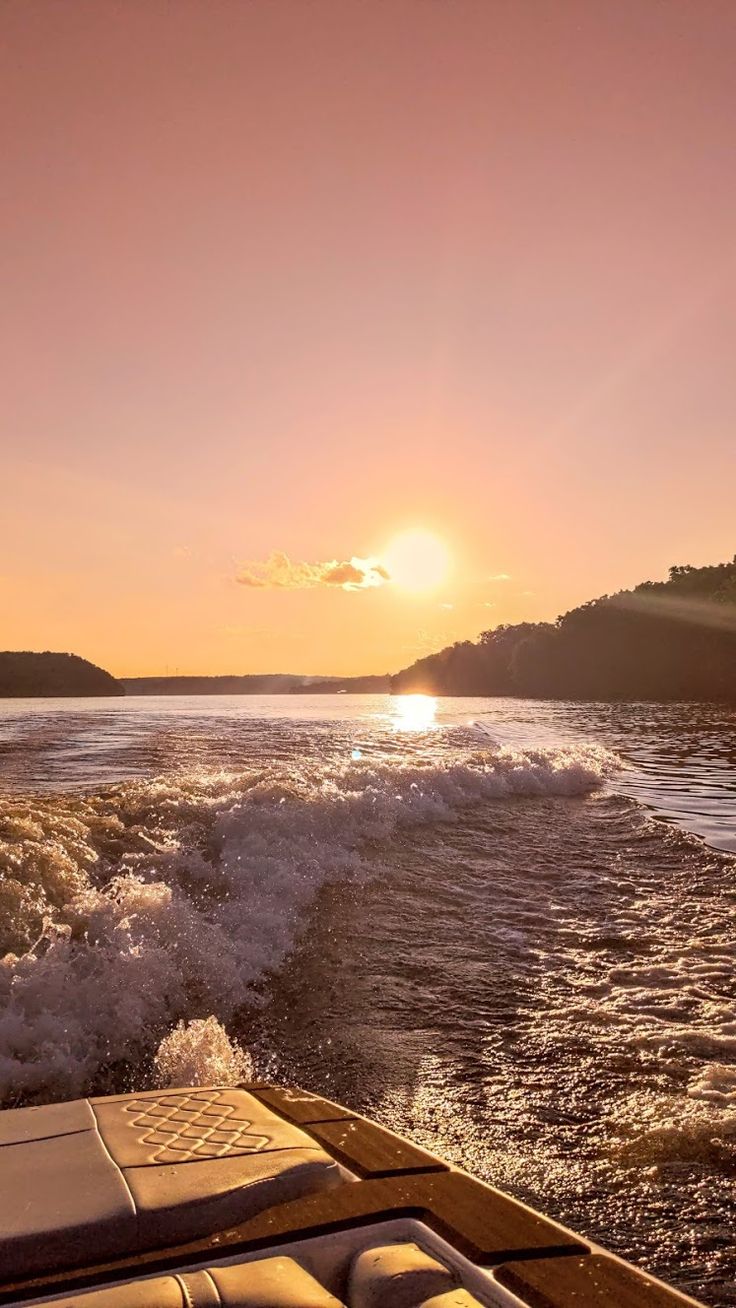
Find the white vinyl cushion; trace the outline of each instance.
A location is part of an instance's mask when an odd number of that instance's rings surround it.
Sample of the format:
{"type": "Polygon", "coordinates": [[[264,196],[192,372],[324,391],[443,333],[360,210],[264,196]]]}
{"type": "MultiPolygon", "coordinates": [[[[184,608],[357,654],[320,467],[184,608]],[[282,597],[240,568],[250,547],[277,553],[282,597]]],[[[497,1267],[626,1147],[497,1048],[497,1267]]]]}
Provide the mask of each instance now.
{"type": "Polygon", "coordinates": [[[64,1297],[63,1308],[344,1308],[337,1299],[292,1258],[276,1256],[243,1264],[132,1281],[96,1290],[84,1291],[64,1297]]]}
{"type": "Polygon", "coordinates": [[[344,1305],[294,1258],[271,1253],[251,1261],[124,1282],[94,1290],[83,1291],[63,1297],[63,1308],[370,1308],[483,1308],[477,1299],[456,1283],[452,1272],[411,1242],[364,1249],[353,1261],[344,1305]]]}
{"type": "Polygon", "coordinates": [[[7,1280],[64,1267],[102,1261],[142,1249],[184,1242],[230,1226],[272,1206],[340,1182],[338,1164],[304,1132],[284,1121],[245,1091],[222,1086],[96,1099],[0,1113],[0,1278],[7,1280]]]}
{"type": "Polygon", "coordinates": [[[363,1250],[353,1261],[349,1280],[348,1299],[351,1308],[394,1308],[420,1308],[423,1302],[453,1290],[458,1282],[449,1269],[414,1244],[408,1242],[373,1247],[363,1250]]]}

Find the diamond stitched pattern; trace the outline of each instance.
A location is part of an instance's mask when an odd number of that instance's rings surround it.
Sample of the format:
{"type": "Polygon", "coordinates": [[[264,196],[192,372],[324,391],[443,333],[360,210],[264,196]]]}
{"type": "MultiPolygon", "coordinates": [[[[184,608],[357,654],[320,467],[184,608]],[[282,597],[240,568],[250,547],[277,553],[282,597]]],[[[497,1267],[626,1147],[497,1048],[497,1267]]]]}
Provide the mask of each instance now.
{"type": "Polygon", "coordinates": [[[139,1140],[153,1149],[152,1161],[163,1163],[183,1162],[197,1159],[220,1158],[254,1153],[264,1149],[270,1142],[270,1137],[249,1132],[253,1123],[239,1116],[236,1106],[227,1102],[220,1091],[206,1091],[195,1094],[168,1094],[154,1100],[133,1100],[125,1106],[124,1112],[131,1114],[130,1126],[140,1131],[139,1140]]]}

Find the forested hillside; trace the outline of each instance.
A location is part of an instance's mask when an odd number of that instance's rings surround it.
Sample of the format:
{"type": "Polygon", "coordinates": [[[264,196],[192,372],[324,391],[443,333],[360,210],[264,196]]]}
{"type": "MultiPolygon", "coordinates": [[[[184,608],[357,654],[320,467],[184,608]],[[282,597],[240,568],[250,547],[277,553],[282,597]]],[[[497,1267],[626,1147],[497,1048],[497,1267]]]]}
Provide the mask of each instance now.
{"type": "Polygon", "coordinates": [[[516,696],[581,699],[736,700],[736,556],[732,562],[708,567],[673,566],[666,582],[644,582],[634,589],[593,600],[561,616],[555,623],[504,625],[482,633],[478,642],[461,642],[417,662],[392,678],[392,693],[420,692],[449,695],[516,696]]]}
{"type": "Polygon", "coordinates": [[[0,651],[0,697],[119,696],[125,693],[124,687],[106,671],[74,654],[50,652],[0,651]]]}

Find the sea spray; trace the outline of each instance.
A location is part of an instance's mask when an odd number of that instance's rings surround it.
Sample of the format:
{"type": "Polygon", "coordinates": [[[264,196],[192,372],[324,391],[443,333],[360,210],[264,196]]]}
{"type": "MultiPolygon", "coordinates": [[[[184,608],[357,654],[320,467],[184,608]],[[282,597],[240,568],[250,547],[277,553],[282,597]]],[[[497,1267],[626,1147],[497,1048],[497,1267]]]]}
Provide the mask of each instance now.
{"type": "Polygon", "coordinates": [[[154,1059],[157,1083],[161,1088],[212,1085],[232,1085],[253,1079],[253,1062],[250,1054],[228,1035],[221,1023],[212,1015],[205,1019],[196,1019],[187,1023],[181,1020],[161,1042],[154,1059]]]}

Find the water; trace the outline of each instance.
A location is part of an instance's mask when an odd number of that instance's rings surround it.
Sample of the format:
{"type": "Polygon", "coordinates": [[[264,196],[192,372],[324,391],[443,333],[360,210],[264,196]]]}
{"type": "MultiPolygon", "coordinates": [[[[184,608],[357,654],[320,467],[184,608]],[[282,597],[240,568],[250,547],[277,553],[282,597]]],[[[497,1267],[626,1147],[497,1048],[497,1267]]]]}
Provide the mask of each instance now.
{"type": "Polygon", "coordinates": [[[250,1050],[258,1071],[342,1098],[716,1306],[736,1305],[734,1240],[736,1155],[736,987],[734,975],[736,808],[736,717],[720,706],[547,704],[519,701],[321,696],[4,702],[0,730],[0,952],[10,951],[0,971],[0,1093],[7,1104],[145,1086],[156,1076],[155,1050],[178,1020],[213,1016],[250,1050]]]}

